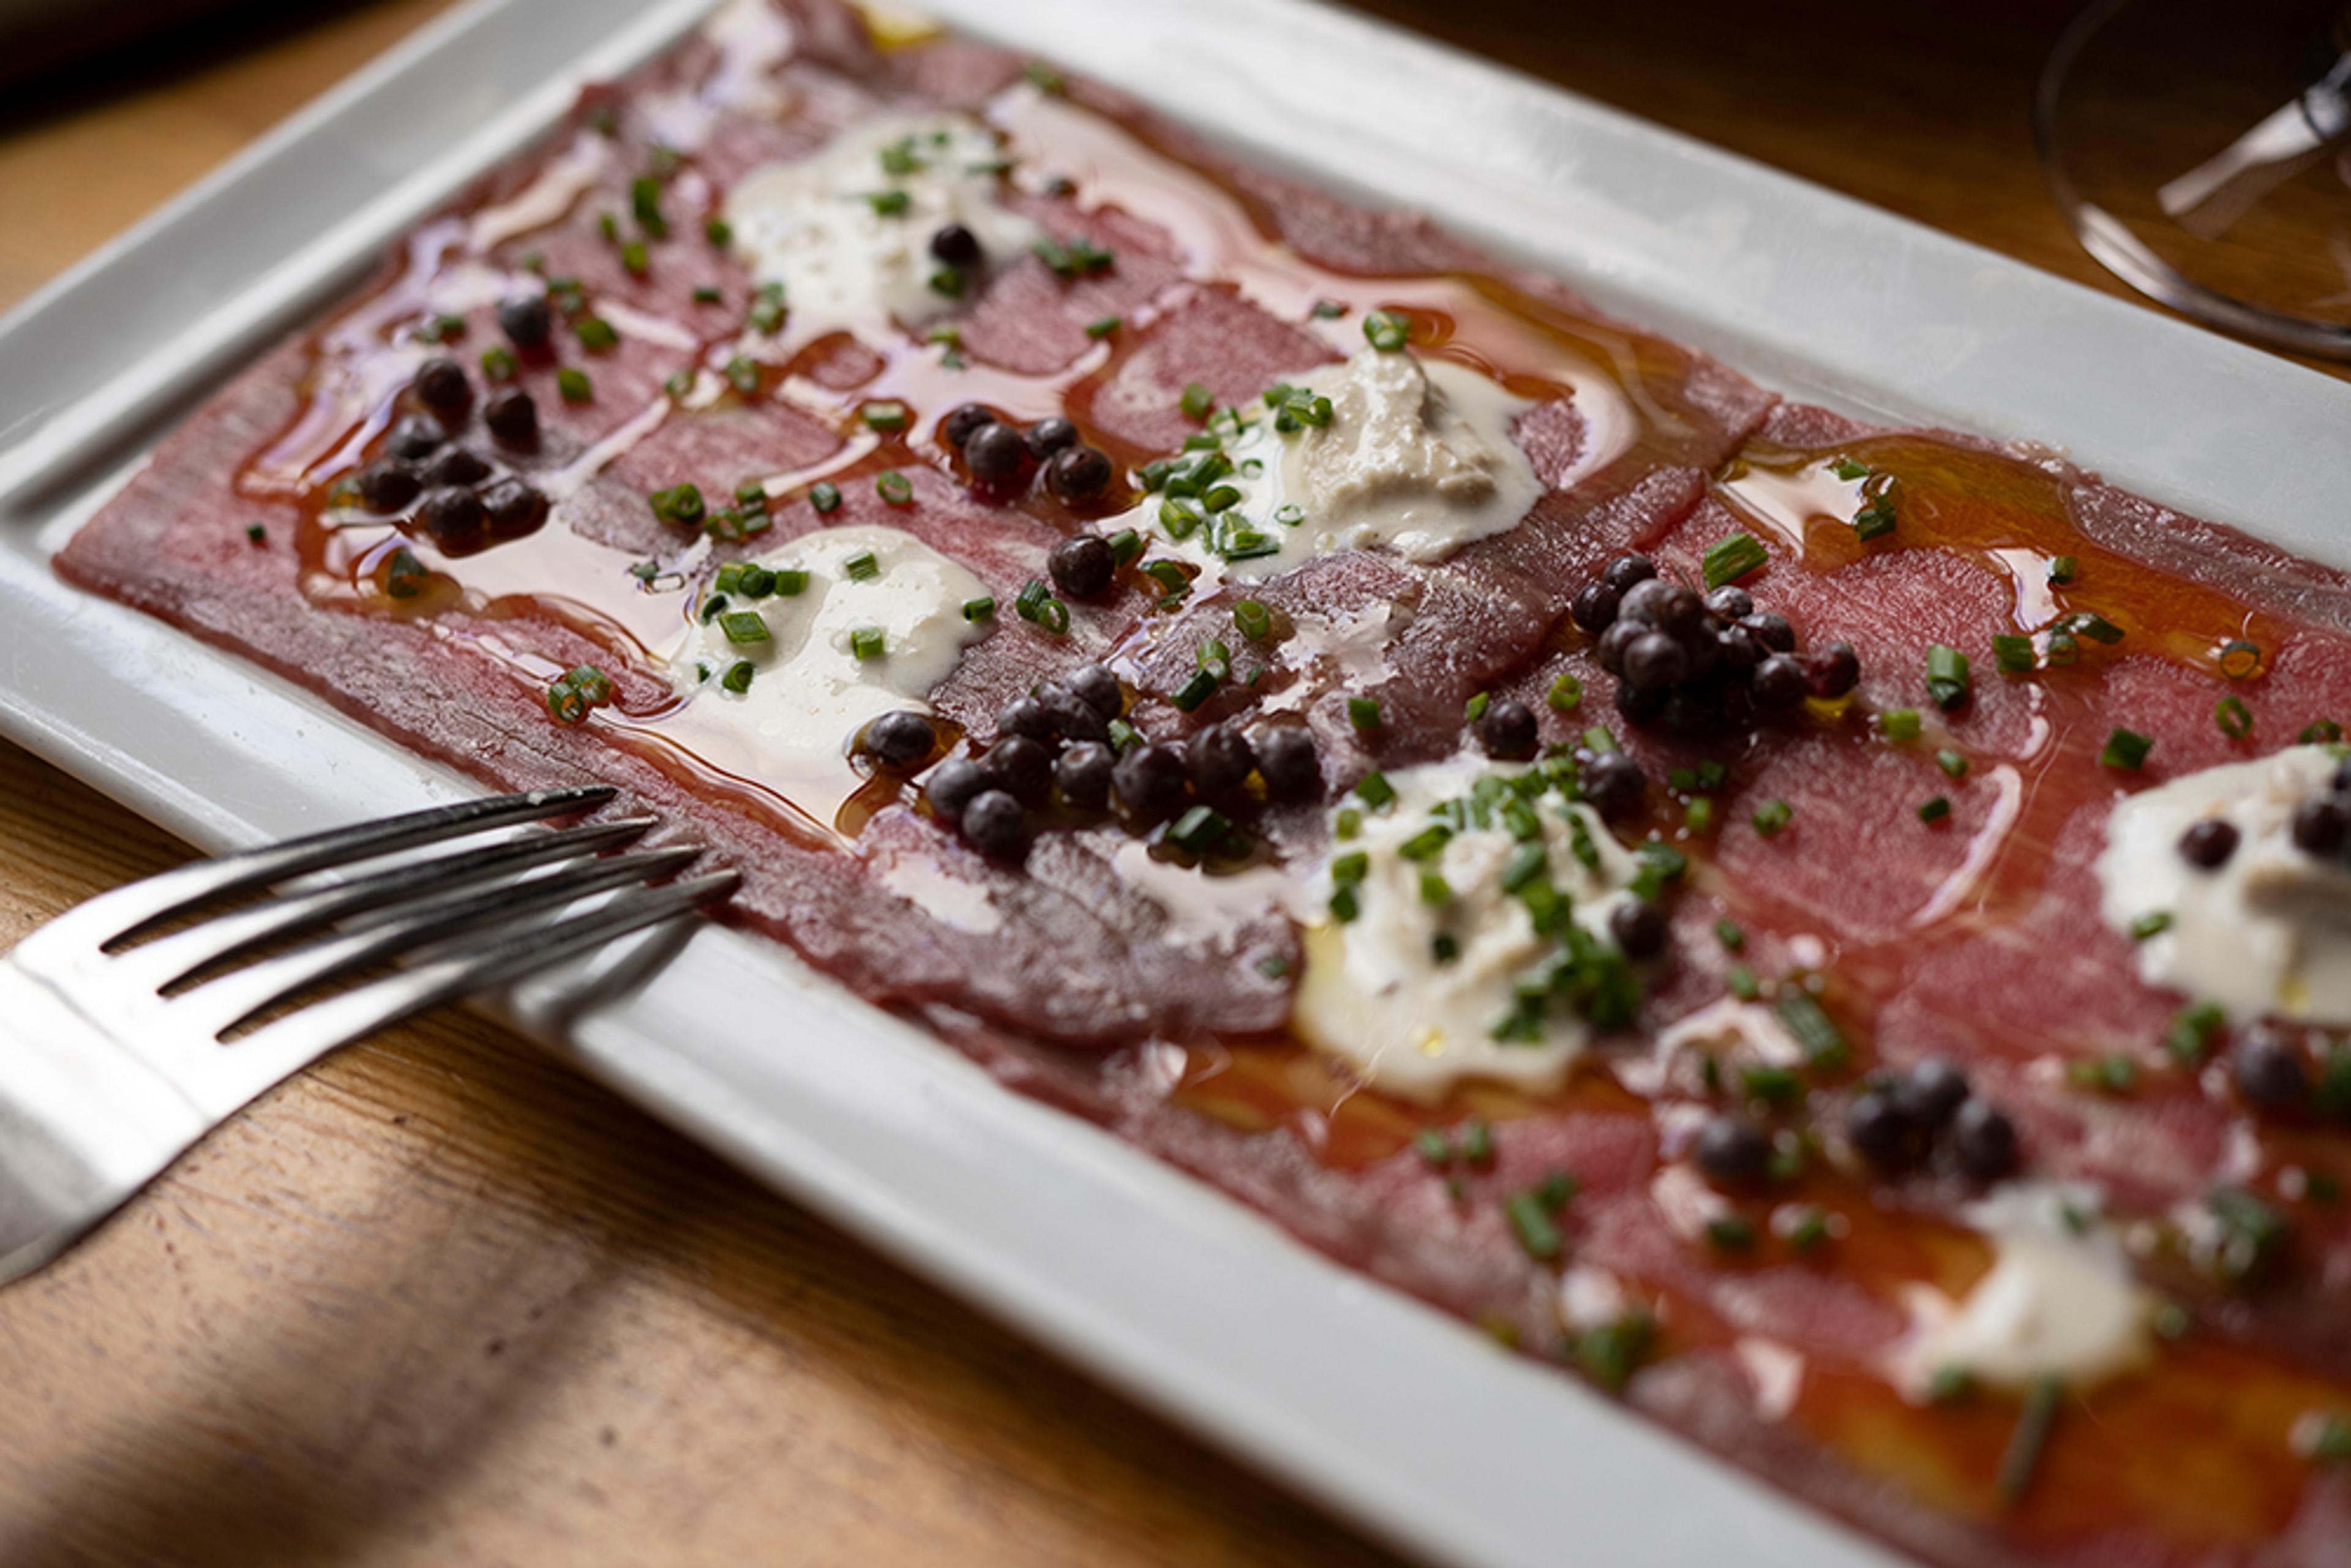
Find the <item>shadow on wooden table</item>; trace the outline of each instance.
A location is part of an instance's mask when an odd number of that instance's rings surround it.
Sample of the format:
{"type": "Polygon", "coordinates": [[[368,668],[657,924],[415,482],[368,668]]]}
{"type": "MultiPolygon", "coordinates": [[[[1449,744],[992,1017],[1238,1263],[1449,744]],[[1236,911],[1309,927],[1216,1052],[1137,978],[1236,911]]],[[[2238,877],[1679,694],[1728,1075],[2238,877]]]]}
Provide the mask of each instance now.
{"type": "MultiPolygon", "coordinates": [[[[1383,1556],[1274,1489],[1072,1374],[486,1022],[453,1013],[395,1032],[288,1084],[217,1134],[79,1250],[0,1299],[10,1398],[0,1404],[0,1561],[25,1568],[93,1563],[220,1564],[729,1562],[1378,1563],[1383,1556]]],[[[0,753],[0,845],[17,850],[0,906],[11,936],[98,884],[159,868],[184,852],[21,752],[0,753]]]]}

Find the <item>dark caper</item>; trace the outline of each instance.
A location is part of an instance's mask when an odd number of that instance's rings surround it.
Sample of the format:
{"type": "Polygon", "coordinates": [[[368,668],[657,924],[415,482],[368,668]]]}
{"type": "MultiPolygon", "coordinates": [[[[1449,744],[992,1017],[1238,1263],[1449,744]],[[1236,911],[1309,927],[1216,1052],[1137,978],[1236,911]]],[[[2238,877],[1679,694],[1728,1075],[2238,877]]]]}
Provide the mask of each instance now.
{"type": "Polygon", "coordinates": [[[1959,1107],[1951,1123],[1951,1146],[1962,1172],[1978,1182],[1993,1182],[2013,1174],[2020,1163],[2019,1139],[2013,1122],[2001,1111],[1981,1100],[1970,1099],[1959,1107]]]}
{"type": "Polygon", "coordinates": [[[1598,641],[1595,655],[1603,670],[1611,674],[1622,675],[1625,657],[1632,643],[1649,632],[1646,626],[1621,618],[1610,625],[1598,641]]]}
{"type": "Polygon", "coordinates": [[[1040,464],[1061,451],[1076,446],[1080,440],[1080,432],[1073,423],[1065,417],[1055,415],[1041,419],[1028,427],[1024,438],[1030,453],[1040,464]]]}
{"type": "Polygon", "coordinates": [[[1093,742],[1082,742],[1067,747],[1055,764],[1055,782],[1064,799],[1074,806],[1097,809],[1106,801],[1112,785],[1116,758],[1108,745],[1093,742]]]}
{"type": "Polygon", "coordinates": [[[1612,700],[1616,712],[1630,723],[1636,725],[1647,725],[1661,718],[1668,706],[1670,692],[1663,688],[1641,688],[1620,680],[1612,700]]]}
{"type": "Polygon", "coordinates": [[[1839,641],[1805,656],[1801,660],[1805,670],[1810,695],[1826,700],[1839,698],[1850,693],[1858,683],[1859,666],[1856,652],[1847,643],[1839,641]]]}
{"type": "Polygon", "coordinates": [[[1048,571],[1060,591],[1072,598],[1092,599],[1105,593],[1114,582],[1118,562],[1108,541],[1095,535],[1076,535],[1062,539],[1053,546],[1048,556],[1048,571]]]}
{"type": "Polygon", "coordinates": [[[1253,738],[1259,770],[1270,796],[1287,800],[1311,799],[1319,796],[1324,785],[1312,733],[1301,726],[1280,726],[1260,729],[1253,738]]]}
{"type": "Polygon", "coordinates": [[[1769,651],[1778,653],[1793,653],[1796,643],[1792,627],[1782,616],[1766,612],[1761,612],[1741,617],[1739,623],[1769,651]]]}
{"type": "Polygon", "coordinates": [[[1602,582],[1622,596],[1641,581],[1652,580],[1656,576],[1656,569],[1651,560],[1636,555],[1628,555],[1611,559],[1602,573],[1602,582]]]}
{"type": "Polygon", "coordinates": [[[477,484],[490,474],[490,465],[468,448],[454,444],[444,448],[429,461],[422,471],[422,478],[430,486],[464,486],[477,484]]]}
{"type": "Polygon", "coordinates": [[[393,425],[385,441],[386,451],[394,457],[409,460],[423,458],[442,447],[448,440],[448,431],[439,419],[429,413],[412,413],[402,418],[393,425]]]}
{"type": "Polygon", "coordinates": [[[1042,804],[1052,784],[1054,757],[1052,749],[1041,742],[1024,736],[1017,735],[1000,738],[986,755],[986,763],[998,786],[1028,805],[1042,804]]]}
{"type": "Polygon", "coordinates": [[[1595,755],[1582,766],[1578,779],[1584,800],[1607,820],[1620,820],[1637,812],[1645,803],[1647,778],[1637,762],[1620,750],[1595,755]]]}
{"type": "Polygon", "coordinates": [[[485,406],[484,422],[495,439],[510,447],[526,448],[535,444],[538,434],[538,422],[535,401],[521,388],[507,388],[493,395],[485,406]]]}
{"type": "Polygon", "coordinates": [[[438,543],[463,543],[479,533],[487,518],[484,503],[473,491],[460,488],[444,488],[429,494],[418,509],[417,519],[438,543]]]}
{"type": "Polygon", "coordinates": [[[860,739],[861,749],[881,767],[895,770],[905,770],[920,766],[936,747],[936,731],[928,716],[908,710],[898,710],[883,714],[867,725],[860,739]]]}
{"type": "Polygon", "coordinates": [[[985,791],[997,788],[990,769],[974,758],[959,757],[948,758],[930,772],[924,784],[924,800],[935,815],[949,821],[958,820],[969,802],[985,791]]]}
{"type": "Polygon", "coordinates": [[[1888,1093],[1871,1089],[1856,1096],[1848,1106],[1844,1120],[1844,1134],[1855,1149],[1874,1165],[1883,1168],[1896,1168],[1915,1161],[1918,1151],[1917,1129],[1888,1093]]]}
{"type": "Polygon", "coordinates": [[[2310,1071],[2300,1051],[2272,1028],[2258,1026],[2245,1031],[2231,1051],[2232,1079],[2246,1103],[2267,1109],[2288,1109],[2303,1104],[2311,1092],[2310,1071]]]}
{"type": "Polygon", "coordinates": [[[1183,805],[1189,793],[1188,771],[1181,751],[1173,745],[1162,743],[1134,747],[1120,758],[1114,769],[1113,785],[1120,800],[1129,812],[1147,821],[1171,815],[1183,805]]]}
{"type": "Polygon", "coordinates": [[[1024,695],[1014,699],[998,711],[996,728],[999,737],[1021,737],[1042,742],[1049,742],[1056,738],[1059,733],[1053,716],[1038,695],[1024,695]]]}
{"type": "Polygon", "coordinates": [[[1918,1126],[1932,1131],[1941,1128],[1970,1096],[1970,1083],[1962,1069],[1946,1058],[1928,1058],[1914,1065],[1893,1084],[1890,1093],[1896,1109],[1918,1126]]]}
{"type": "Polygon", "coordinates": [[[942,419],[939,428],[940,438],[948,445],[957,450],[964,449],[973,434],[985,426],[996,423],[995,415],[984,405],[975,402],[967,402],[953,409],[942,419]]]}
{"type": "Polygon", "coordinates": [[[417,396],[427,407],[444,413],[461,413],[470,405],[473,391],[465,371],[454,360],[444,357],[435,357],[428,360],[420,367],[413,384],[417,396]]]}
{"type": "Polygon", "coordinates": [[[2333,855],[2341,850],[2351,832],[2351,811],[2342,801],[2328,797],[2305,800],[2292,814],[2290,831],[2294,846],[2315,858],[2333,855]]]}
{"type": "Polygon", "coordinates": [[[357,477],[356,485],[360,498],[371,510],[385,513],[400,510],[414,500],[422,490],[422,483],[413,471],[406,466],[391,461],[380,461],[364,467],[357,477]]]}
{"type": "Polygon", "coordinates": [[[1726,584],[1713,590],[1705,596],[1705,607],[1715,615],[1729,622],[1737,622],[1754,612],[1753,600],[1747,591],[1731,584],[1726,584]]]}
{"type": "Polygon", "coordinates": [[[1766,653],[1760,642],[1743,626],[1734,624],[1721,629],[1713,635],[1717,664],[1731,677],[1745,678],[1755,670],[1766,653]]]}
{"type": "Polygon", "coordinates": [[[2215,870],[2224,865],[2232,856],[2240,842],[2240,831],[2232,823],[2220,818],[2207,818],[2193,824],[2183,833],[2178,842],[2179,852],[2190,864],[2203,870],[2215,870]]]}
{"type": "Polygon", "coordinates": [[[1116,472],[1110,457],[1099,449],[1089,445],[1076,445],[1055,454],[1045,467],[1045,477],[1049,488],[1064,501],[1080,502],[1097,498],[1108,489],[1116,472]]]}
{"type": "Polygon", "coordinates": [[[930,252],[939,261],[950,267],[961,268],[972,267],[982,258],[982,247],[976,235],[967,225],[951,222],[935,231],[930,240],[930,252]]]}
{"type": "Polygon", "coordinates": [[[501,302],[497,308],[498,321],[507,337],[518,347],[536,348],[546,344],[551,335],[552,313],[544,296],[520,296],[501,302]]]}
{"type": "Polygon", "coordinates": [[[1036,693],[1034,701],[1043,709],[1051,725],[1053,737],[1062,741],[1102,741],[1108,738],[1107,721],[1092,705],[1065,684],[1048,683],[1036,693]]]}
{"type": "Polygon", "coordinates": [[[1609,629],[1616,622],[1621,603],[1621,594],[1602,581],[1588,585],[1577,593],[1571,605],[1570,613],[1574,624],[1587,634],[1596,636],[1609,629]]]}
{"type": "Polygon", "coordinates": [[[1029,845],[1029,833],[1021,803],[1011,794],[1000,789],[987,789],[971,800],[960,815],[959,825],[964,837],[976,850],[992,859],[1012,862],[1023,858],[1029,845]]]}
{"type": "Polygon", "coordinates": [[[1723,1113],[1708,1120],[1691,1146],[1691,1156],[1701,1171],[1713,1182],[1726,1186],[1744,1186],[1761,1182],[1769,1170],[1771,1145],[1763,1131],[1743,1116],[1723,1113]]]}
{"type": "Polygon", "coordinates": [[[1639,691],[1656,691],[1675,685],[1690,675],[1689,659],[1681,643],[1663,631],[1649,631],[1638,635],[1624,652],[1621,679],[1639,691]]]}
{"type": "Polygon", "coordinates": [[[1225,794],[1241,788],[1256,767],[1256,757],[1249,740],[1235,725],[1216,723],[1196,732],[1186,745],[1186,765],[1194,787],[1204,795],[1225,794]]]}
{"type": "Polygon", "coordinates": [[[992,421],[970,434],[963,446],[967,464],[975,480],[986,486],[1008,486],[1026,474],[1030,458],[1022,434],[1013,426],[992,421]]]}
{"type": "Polygon", "coordinates": [[[1063,678],[1063,684],[1089,706],[1105,721],[1121,716],[1124,707],[1124,693],[1117,676],[1102,664],[1096,664],[1081,666],[1063,678]]]}
{"type": "Polygon", "coordinates": [[[483,507],[492,528],[501,536],[515,537],[534,531],[545,522],[550,507],[545,494],[517,478],[505,477],[480,492],[483,507]]]}
{"type": "Polygon", "coordinates": [[[1541,740],[1538,718],[1527,705],[1513,697],[1501,696],[1492,698],[1475,726],[1479,742],[1489,757],[1508,760],[1524,760],[1533,756],[1541,740]]]}
{"type": "Polygon", "coordinates": [[[1622,954],[1630,959],[1646,959],[1656,957],[1665,950],[1668,937],[1669,925],[1662,910],[1651,903],[1636,898],[1619,902],[1609,915],[1609,933],[1622,954]]]}
{"type": "Polygon", "coordinates": [[[1809,691],[1809,682],[1803,666],[1795,655],[1777,652],[1761,660],[1749,682],[1749,695],[1756,709],[1767,713],[1784,712],[1801,705],[1809,691]]]}

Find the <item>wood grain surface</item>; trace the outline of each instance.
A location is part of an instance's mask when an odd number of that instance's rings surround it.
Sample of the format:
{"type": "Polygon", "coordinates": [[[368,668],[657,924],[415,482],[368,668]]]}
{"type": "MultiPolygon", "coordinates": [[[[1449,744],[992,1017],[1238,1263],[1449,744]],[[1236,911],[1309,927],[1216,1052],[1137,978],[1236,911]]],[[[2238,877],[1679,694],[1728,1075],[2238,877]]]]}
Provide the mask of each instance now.
{"type": "MultiPolygon", "coordinates": [[[[1378,1550],[895,1268],[483,1020],[446,1014],[337,1057],[254,1106],[59,1266],[0,1296],[0,1563],[275,1564],[1379,1563],[1378,1550]]],[[[1961,8],[1801,0],[1771,8],[1664,0],[1638,7],[1555,0],[1368,0],[1368,8],[2034,263],[2120,294],[2073,244],[2043,192],[2026,138],[2025,95],[2066,5],[2003,0],[1961,8]]],[[[367,5],[284,5],[50,81],[0,111],[0,305],[16,300],[447,3],[382,0],[367,5]]],[[[0,940],[11,941],[84,896],[174,862],[183,849],[44,763],[0,746],[0,940]]]]}

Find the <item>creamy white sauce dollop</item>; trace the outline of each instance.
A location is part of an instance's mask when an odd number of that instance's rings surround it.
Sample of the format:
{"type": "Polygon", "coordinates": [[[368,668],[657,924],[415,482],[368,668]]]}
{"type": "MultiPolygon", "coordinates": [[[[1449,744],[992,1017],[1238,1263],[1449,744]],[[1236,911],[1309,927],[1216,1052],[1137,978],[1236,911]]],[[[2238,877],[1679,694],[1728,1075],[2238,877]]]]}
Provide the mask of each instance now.
{"type": "Polygon", "coordinates": [[[2050,1375],[2080,1389],[2140,1365],[2151,1351],[2150,1322],[2155,1301],[2133,1281],[2120,1242],[2101,1218],[2098,1196],[2087,1187],[2018,1182],[1996,1190],[1964,1212],[1995,1249],[1993,1266],[1959,1302],[1930,1286],[1912,1286],[1907,1293],[1915,1328],[1896,1352],[1893,1370],[1897,1384],[1912,1397],[1924,1398],[1939,1373],[1951,1368],[1991,1387],[2017,1390],[2050,1375]]]}
{"type": "Polygon", "coordinates": [[[1283,434],[1262,405],[1244,411],[1251,423],[1226,444],[1236,472],[1225,480],[1240,497],[1225,513],[1273,542],[1271,553],[1234,560],[1214,545],[1211,526],[1177,539],[1161,517],[1162,497],[1153,496],[1121,523],[1155,533],[1167,549],[1244,580],[1267,577],[1338,551],[1381,548],[1419,563],[1442,559],[1471,542],[1516,528],[1545,488],[1510,432],[1530,403],[1465,365],[1367,348],[1347,362],[1300,373],[1287,382],[1330,401],[1330,422],[1283,434]]]}
{"type": "MultiPolygon", "coordinates": [[[[1502,886],[1504,871],[1520,843],[1501,823],[1455,832],[1433,859],[1408,860],[1398,850],[1432,825],[1431,807],[1468,793],[1482,774],[1514,776],[1523,770],[1464,757],[1389,774],[1397,800],[1384,811],[1364,810],[1358,837],[1335,842],[1311,884],[1317,918],[1302,932],[1306,962],[1293,1006],[1292,1028],[1311,1047],[1347,1061],[1381,1089],[1417,1099],[1437,1099],[1463,1079],[1485,1079],[1533,1088],[1555,1086],[1588,1039],[1589,1028],[1562,1007],[1553,1007],[1538,1040],[1497,1040],[1494,1028],[1513,1010],[1517,983],[1541,976],[1559,948],[1538,932],[1523,901],[1502,886]],[[1343,924],[1328,915],[1332,861],[1359,851],[1367,858],[1366,874],[1356,889],[1358,917],[1343,924]],[[1443,908],[1423,901],[1422,873],[1441,874],[1452,892],[1443,908]],[[1431,945],[1440,933],[1452,936],[1458,952],[1450,962],[1437,962],[1431,945]]],[[[1608,916],[1641,868],[1589,809],[1551,793],[1531,803],[1540,822],[1552,885],[1573,900],[1574,920],[1605,945],[1608,916]],[[1571,816],[1580,822],[1599,866],[1590,870],[1578,859],[1571,816]]]]}
{"type": "Polygon", "coordinates": [[[2328,747],[2303,745],[2253,762],[2215,766],[2118,801],[2109,820],[2106,847],[2097,863],[2104,919],[2124,934],[2147,917],[2168,916],[2168,927],[2137,943],[2142,979],[2219,1005],[2237,1022],[2270,1016],[2351,1023],[2351,871],[2340,858],[2316,859],[2293,845],[2290,821],[2298,804],[2325,791],[2338,763],[2328,747]],[[2240,843],[2223,866],[2208,872],[2191,865],[2176,847],[2188,828],[2207,818],[2225,819],[2239,830],[2240,843]]]}
{"type": "Polygon", "coordinates": [[[724,205],[736,253],[760,283],[783,286],[790,337],[803,342],[837,329],[883,334],[895,325],[912,327],[956,308],[959,298],[932,286],[942,267],[928,249],[934,234],[948,224],[961,224],[977,236],[988,266],[1005,266],[1043,236],[1040,227],[999,201],[1001,149],[993,132],[967,115],[885,116],[853,128],[809,159],[755,169],[734,186],[724,205]]]}
{"type": "Polygon", "coordinates": [[[721,729],[737,744],[729,748],[764,777],[793,779],[793,799],[814,814],[827,814],[856,787],[847,748],[859,729],[883,712],[908,708],[927,711],[926,695],[952,673],[964,649],[987,632],[987,624],[966,620],[964,605],[988,593],[971,570],[902,530],[877,525],[852,525],[823,530],[787,542],[753,563],[768,570],[805,571],[801,591],[751,600],[731,594],[724,613],[689,629],[667,656],[674,680],[691,695],[694,724],[721,729]],[[765,642],[737,643],[726,633],[728,613],[755,613],[768,633],[765,642]],[[866,629],[881,634],[880,656],[860,658],[852,638],[866,629]],[[740,661],[752,665],[748,688],[739,693],[726,689],[724,677],[740,661]],[[868,554],[879,570],[869,578],[852,578],[848,563],[868,554]],[[829,802],[809,793],[826,780],[837,790],[829,802]]]}

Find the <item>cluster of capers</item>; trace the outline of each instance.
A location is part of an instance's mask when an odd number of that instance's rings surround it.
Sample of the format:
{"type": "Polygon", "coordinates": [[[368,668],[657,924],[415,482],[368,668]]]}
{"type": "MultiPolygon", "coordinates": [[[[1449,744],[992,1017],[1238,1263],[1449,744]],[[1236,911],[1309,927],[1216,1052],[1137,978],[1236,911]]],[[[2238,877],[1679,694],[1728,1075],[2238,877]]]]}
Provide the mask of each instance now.
{"type": "Polygon", "coordinates": [[[939,423],[940,439],[961,456],[973,482],[1000,495],[1023,486],[1040,472],[1048,490],[1067,503],[1080,504],[1097,500],[1109,491],[1117,476],[1116,464],[1100,448],[1085,444],[1073,422],[1058,415],[1039,420],[1023,429],[979,403],[967,403],[951,410],[939,423]]]}
{"type": "MultiPolygon", "coordinates": [[[[1113,740],[1113,723],[1123,728],[1130,695],[1113,671],[1091,664],[1012,700],[998,714],[995,738],[985,749],[940,760],[923,778],[922,799],[935,821],[953,827],[979,852],[1011,862],[1023,858],[1034,836],[1030,813],[1055,806],[1087,815],[1113,810],[1134,829],[1145,831],[1198,803],[1244,805],[1253,776],[1270,800],[1309,800],[1321,795],[1322,777],[1315,742],[1302,724],[1264,724],[1248,732],[1235,720],[1204,727],[1181,742],[1155,741],[1130,732],[1113,740]]],[[[857,746],[877,767],[901,774],[920,770],[938,750],[938,731],[926,715],[905,711],[881,716],[863,730],[857,746]]]]}
{"type": "MultiPolygon", "coordinates": [[[[543,493],[514,476],[492,479],[493,466],[483,455],[452,437],[453,427],[462,428],[471,414],[475,391],[462,368],[446,357],[426,361],[410,386],[413,409],[398,419],[383,439],[382,455],[359,472],[354,486],[361,504],[380,514],[402,514],[413,507],[413,518],[444,551],[477,547],[486,537],[510,538],[532,532],[545,521],[549,506],[543,493]]],[[[496,394],[483,410],[483,422],[500,446],[520,450],[537,444],[537,410],[528,394],[517,387],[496,394]]]]}
{"type": "Polygon", "coordinates": [[[1828,699],[1844,696],[1857,685],[1860,664],[1851,645],[1839,642],[1808,653],[1798,653],[1793,630],[1782,616],[1758,611],[1746,591],[1726,583],[1706,595],[1660,576],[1654,562],[1635,554],[1614,559],[1573,601],[1570,615],[1578,628],[1597,639],[1596,656],[1603,669],[1618,679],[1614,704],[1628,721],[1690,733],[1745,726],[1756,717],[1792,711],[1808,696],[1828,699]]]}

